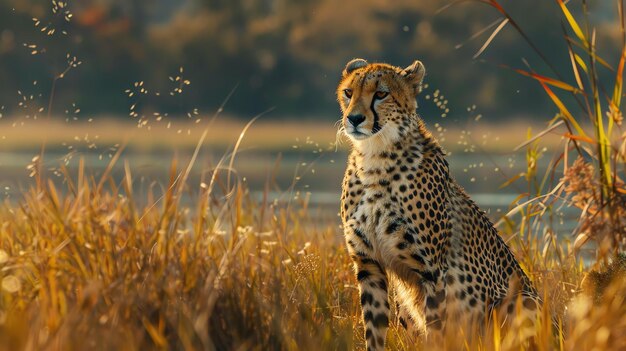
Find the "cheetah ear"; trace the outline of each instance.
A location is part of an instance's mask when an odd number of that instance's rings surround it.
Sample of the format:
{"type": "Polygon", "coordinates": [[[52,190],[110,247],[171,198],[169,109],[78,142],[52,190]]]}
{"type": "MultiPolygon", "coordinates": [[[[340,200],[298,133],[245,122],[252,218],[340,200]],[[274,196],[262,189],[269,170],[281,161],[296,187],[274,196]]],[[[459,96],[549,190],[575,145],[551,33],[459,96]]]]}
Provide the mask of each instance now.
{"type": "Polygon", "coordinates": [[[401,75],[407,79],[408,83],[412,85],[415,90],[416,94],[421,91],[421,85],[426,72],[425,68],[422,62],[416,59],[412,64],[401,71],[401,75]]]}
{"type": "Polygon", "coordinates": [[[364,67],[368,65],[367,61],[363,59],[358,58],[352,60],[347,63],[343,72],[344,77],[348,75],[356,69],[364,67]]]}

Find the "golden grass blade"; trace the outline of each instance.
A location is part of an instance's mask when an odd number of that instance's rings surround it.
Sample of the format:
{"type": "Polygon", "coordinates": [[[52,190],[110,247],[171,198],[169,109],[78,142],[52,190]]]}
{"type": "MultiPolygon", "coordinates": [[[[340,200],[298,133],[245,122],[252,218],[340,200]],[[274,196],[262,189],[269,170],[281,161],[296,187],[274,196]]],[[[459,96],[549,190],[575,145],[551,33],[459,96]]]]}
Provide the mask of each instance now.
{"type": "Polygon", "coordinates": [[[228,102],[234,94],[237,89],[238,89],[239,83],[237,83],[231,90],[226,97],[222,102],[209,121],[206,128],[208,129],[212,125],[219,115],[223,112],[224,108],[228,102]]]}
{"type": "Polygon", "coordinates": [[[524,172],[521,172],[510,178],[502,184],[499,187],[499,189],[505,188],[506,187],[513,183],[517,180],[526,175],[525,174],[524,172]]]}
{"type": "Polygon", "coordinates": [[[617,0],[617,10],[620,27],[620,31],[622,34],[622,43],[626,43],[626,16],[624,16],[624,1],[622,0],[617,0]]]}
{"type": "Polygon", "coordinates": [[[456,45],[455,44],[455,49],[459,49],[463,47],[464,45],[477,38],[487,31],[488,30],[502,22],[502,21],[506,19],[499,18],[501,19],[497,19],[475,33],[471,35],[468,39],[463,42],[456,45]]]}
{"type": "Polygon", "coordinates": [[[50,178],[48,181],[48,191],[50,198],[52,201],[56,210],[60,210],[61,206],[59,198],[58,193],[54,184],[50,178]]]}
{"type": "Polygon", "coordinates": [[[616,79],[613,96],[613,103],[619,108],[621,103],[623,80],[624,67],[626,59],[626,44],[622,49],[621,55],[616,75],[616,79]]]}
{"type": "Polygon", "coordinates": [[[85,174],[84,169],[85,164],[84,162],[84,158],[81,156],[79,159],[78,167],[77,184],[78,190],[80,190],[84,184],[84,178],[85,174]]]}
{"type": "Polygon", "coordinates": [[[559,98],[554,93],[544,82],[540,81],[539,82],[547,93],[556,106],[557,106],[562,114],[567,120],[576,130],[580,135],[586,137],[586,134],[579,124],[559,98]]]}
{"type": "Polygon", "coordinates": [[[524,209],[524,207],[531,203],[535,202],[539,200],[547,198],[551,196],[555,193],[564,185],[564,181],[562,180],[548,193],[531,199],[519,205],[512,209],[508,212],[499,220],[493,225],[498,228],[503,222],[504,224],[505,219],[510,217],[516,214],[524,209]]]}
{"type": "Polygon", "coordinates": [[[500,12],[508,17],[508,15],[502,6],[495,0],[488,0],[488,3],[495,8],[500,12]]]}
{"type": "MultiPolygon", "coordinates": [[[[626,59],[626,43],[623,43],[621,55],[616,74],[613,96],[610,105],[610,110],[616,111],[620,111],[621,103],[623,82],[623,78],[624,66],[626,59]]],[[[607,133],[610,137],[612,134],[614,123],[613,117],[609,115],[607,133]]],[[[620,15],[623,16],[623,10],[620,5],[620,15]]]]}
{"type": "MultiPolygon", "coordinates": [[[[129,217],[132,218],[135,223],[137,223],[137,212],[135,207],[135,203],[133,195],[133,180],[130,165],[128,161],[129,160],[125,160],[124,165],[124,188],[127,198],[129,202],[129,217]]],[[[134,239],[133,235],[130,236],[134,239]]]]}
{"type": "Polygon", "coordinates": [[[594,140],[590,138],[585,136],[573,135],[570,133],[564,133],[563,136],[567,138],[572,140],[583,141],[591,144],[595,144],[595,142],[594,140]]]}
{"type": "Polygon", "coordinates": [[[513,69],[518,73],[532,78],[559,88],[577,94],[582,93],[581,90],[566,83],[552,78],[519,69],[513,69]]]}
{"type": "MultiPolygon", "coordinates": [[[[177,177],[172,181],[167,191],[168,194],[175,186],[178,186],[177,191],[178,192],[182,191],[182,188],[186,182],[197,157],[211,126],[222,111],[227,102],[229,101],[238,87],[238,83],[229,93],[220,106],[211,118],[199,140],[196,144],[192,157],[184,172],[179,173],[177,177]]],[[[137,221],[137,223],[141,222],[146,215],[164,198],[165,194],[164,194],[148,207],[144,213],[137,221]]],[[[215,172],[212,181],[213,181],[216,175],[215,172]]]]}
{"type": "Polygon", "coordinates": [[[167,340],[166,340],[158,329],[158,328],[153,325],[148,319],[144,317],[142,320],[146,330],[156,345],[160,347],[165,348],[167,345],[167,340]]]}
{"type": "Polygon", "coordinates": [[[137,220],[137,223],[140,223],[149,212],[163,199],[167,197],[171,197],[171,193],[174,188],[178,183],[182,175],[182,172],[172,179],[169,186],[159,198],[157,199],[149,206],[144,210],[144,214],[137,220]]]}
{"type": "MultiPolygon", "coordinates": [[[[614,71],[614,69],[610,64],[600,57],[596,55],[597,54],[591,52],[590,48],[581,44],[578,42],[567,36],[566,35],[566,40],[570,43],[584,50],[584,51],[590,55],[594,55],[596,61],[606,68],[611,71],[614,71]]],[[[577,61],[581,66],[585,66],[586,69],[586,66],[583,60],[577,55],[575,56],[578,56],[577,61]]]]}
{"type": "Polygon", "coordinates": [[[574,53],[574,57],[577,64],[583,69],[586,74],[589,74],[589,71],[586,64],[582,58],[577,54],[574,53]]]}
{"type": "Polygon", "coordinates": [[[208,128],[204,130],[204,131],[195,147],[194,152],[182,176],[182,178],[180,182],[178,182],[179,185],[178,190],[181,191],[183,186],[186,182],[197,157],[199,153],[200,149],[203,144],[207,134],[208,134],[208,128]]]}
{"type": "Polygon", "coordinates": [[[104,171],[96,188],[96,193],[100,193],[104,184],[109,178],[109,176],[114,166],[117,162],[122,153],[125,148],[126,144],[122,144],[118,149],[111,159],[104,171]]]}
{"type": "Polygon", "coordinates": [[[557,2],[571,27],[574,32],[579,39],[582,43],[587,43],[587,40],[585,36],[580,27],[562,0],[557,0],[557,2]]]}
{"type": "MultiPolygon", "coordinates": [[[[208,134],[209,128],[207,127],[204,131],[195,147],[194,152],[184,172],[179,173],[175,179],[171,183],[167,191],[168,194],[173,188],[177,186],[177,192],[181,191],[192,169],[200,149],[203,144],[207,134],[208,134]]],[[[154,202],[144,213],[137,221],[138,224],[150,211],[153,208],[162,200],[165,195],[163,195],[154,202]]],[[[217,115],[216,114],[210,123],[214,120],[217,115]]],[[[228,99],[232,94],[232,93],[228,95],[228,99]]]]}
{"type": "Polygon", "coordinates": [[[124,175],[125,189],[127,197],[131,198],[132,199],[133,190],[132,185],[133,187],[133,183],[132,176],[130,166],[128,160],[125,160],[124,165],[124,175]]]}
{"type": "Polygon", "coordinates": [[[594,29],[592,33],[590,58],[591,62],[591,77],[593,96],[593,104],[595,108],[594,123],[597,141],[597,145],[602,188],[602,199],[608,199],[612,183],[610,157],[611,150],[610,147],[610,141],[607,136],[604,126],[602,111],[602,107],[599,96],[598,77],[595,68],[596,57],[595,53],[596,49],[596,30],[594,29]]]}
{"type": "Polygon", "coordinates": [[[576,55],[572,50],[571,46],[568,46],[568,52],[570,59],[570,60],[572,67],[572,71],[573,73],[579,89],[583,90],[584,88],[577,65],[577,62],[575,56],[576,55]]]}
{"type": "MultiPolygon", "coordinates": [[[[252,125],[255,121],[264,115],[274,110],[274,107],[273,107],[259,114],[254,117],[245,125],[240,134],[233,150],[229,163],[228,169],[233,170],[234,161],[240,145],[247,131],[252,125]]],[[[227,189],[230,189],[230,172],[227,181],[227,189]]]]}
{"type": "Polygon", "coordinates": [[[533,137],[525,141],[519,145],[514,148],[513,151],[517,151],[531,143],[539,139],[550,132],[564,124],[564,120],[558,120],[558,121],[549,127],[539,133],[533,137]]]}
{"type": "Polygon", "coordinates": [[[473,59],[475,59],[482,54],[482,53],[489,45],[493,40],[498,33],[502,30],[507,23],[509,23],[509,19],[507,18],[506,18],[502,20],[502,21],[496,28],[478,51],[473,57],[473,59]]]}
{"type": "Polygon", "coordinates": [[[65,240],[56,247],[53,249],[52,253],[55,255],[59,254],[71,241],[71,238],[66,238],[65,240]]]}

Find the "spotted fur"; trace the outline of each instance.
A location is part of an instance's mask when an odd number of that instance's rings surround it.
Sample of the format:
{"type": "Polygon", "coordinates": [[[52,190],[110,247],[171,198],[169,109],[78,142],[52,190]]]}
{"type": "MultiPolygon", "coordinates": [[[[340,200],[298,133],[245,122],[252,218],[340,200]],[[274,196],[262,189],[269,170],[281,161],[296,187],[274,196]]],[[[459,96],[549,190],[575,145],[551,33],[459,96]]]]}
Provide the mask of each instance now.
{"type": "Polygon", "coordinates": [[[342,128],[353,144],[342,187],[341,215],[348,251],[353,261],[359,286],[367,350],[384,350],[386,334],[390,321],[389,286],[394,287],[400,325],[424,335],[431,340],[441,339],[447,326],[454,323],[471,324],[490,317],[493,310],[504,311],[505,316],[521,310],[532,320],[536,316],[540,301],[530,281],[493,225],[450,175],[444,153],[418,115],[416,99],[425,73],[424,65],[418,61],[404,69],[385,64],[370,64],[359,58],[347,64],[336,93],[343,113],[342,128]]]}

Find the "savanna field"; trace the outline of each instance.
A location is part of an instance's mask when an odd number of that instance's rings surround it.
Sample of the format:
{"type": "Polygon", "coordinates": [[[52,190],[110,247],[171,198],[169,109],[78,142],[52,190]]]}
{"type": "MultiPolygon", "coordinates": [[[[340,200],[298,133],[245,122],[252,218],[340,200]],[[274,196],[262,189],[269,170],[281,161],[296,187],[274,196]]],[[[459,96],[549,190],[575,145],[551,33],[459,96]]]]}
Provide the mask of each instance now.
{"type": "MultiPolygon", "coordinates": [[[[186,94],[204,77],[188,73],[181,65],[166,72],[154,70],[152,81],[164,80],[166,88],[153,87],[142,74],[130,71],[131,84],[116,88],[127,104],[126,116],[103,113],[91,118],[74,99],[88,105],[91,99],[62,92],[76,88],[74,77],[93,70],[92,64],[58,48],[111,35],[114,40],[131,53],[136,49],[119,34],[126,21],[100,22],[100,12],[65,2],[10,2],[0,5],[12,10],[7,26],[22,22],[25,15],[41,41],[25,39],[16,46],[56,68],[45,79],[26,76],[27,85],[0,103],[0,350],[360,350],[366,348],[357,280],[345,245],[338,213],[341,179],[351,141],[339,133],[339,112],[318,118],[272,118],[277,109],[260,106],[244,119],[229,115],[229,106],[241,103],[236,94],[250,94],[247,80],[219,90],[219,105],[196,109],[186,94]],[[72,36],[73,20],[85,28],[93,25],[100,37],[72,36]]],[[[593,23],[598,17],[585,1],[551,1],[562,52],[553,58],[518,21],[524,14],[507,11],[508,2],[491,0],[470,2],[496,19],[458,39],[465,47],[473,39],[477,63],[503,36],[526,50],[513,67],[488,60],[489,68],[505,78],[531,82],[548,104],[539,119],[515,118],[494,123],[473,103],[456,113],[453,100],[428,77],[438,75],[438,68],[430,69],[418,103],[430,114],[425,122],[447,152],[453,175],[488,214],[543,298],[542,321],[555,320],[563,333],[555,333],[550,323],[536,323],[533,343],[491,323],[482,330],[448,329],[444,345],[431,345],[408,335],[392,315],[386,346],[388,350],[626,350],[626,133],[623,122],[623,73],[626,60],[626,33],[623,1],[611,1],[611,22],[593,23]],[[601,36],[608,27],[613,36],[601,36]]],[[[199,20],[186,25],[195,30],[212,30],[218,7],[239,22],[252,8],[231,8],[208,1],[209,25],[199,20]]],[[[253,38],[260,41],[280,24],[260,20],[249,26],[263,34],[253,38]]],[[[455,2],[440,2],[433,16],[453,10],[455,2]]],[[[0,69],[3,57],[8,30],[0,30],[0,69]]],[[[172,25],[183,34],[190,31],[177,16],[172,25]]],[[[203,50],[190,44],[182,53],[201,56],[203,50]]],[[[151,34],[166,39],[166,27],[160,23],[151,34]]],[[[332,12],[322,6],[317,14],[330,22],[332,12]]],[[[269,53],[262,51],[262,64],[271,66],[269,53]]],[[[42,70],[29,60],[19,64],[33,65],[32,75],[42,70]]],[[[228,31],[223,37],[239,43],[235,35],[228,31]]],[[[371,5],[378,12],[388,8],[377,3],[371,5]]],[[[332,62],[339,72],[345,61],[332,62]]],[[[410,32],[410,26],[400,26],[402,33],[410,32]]],[[[160,59],[140,56],[146,62],[160,59]]],[[[287,96],[302,88],[292,87],[287,96]]]]}

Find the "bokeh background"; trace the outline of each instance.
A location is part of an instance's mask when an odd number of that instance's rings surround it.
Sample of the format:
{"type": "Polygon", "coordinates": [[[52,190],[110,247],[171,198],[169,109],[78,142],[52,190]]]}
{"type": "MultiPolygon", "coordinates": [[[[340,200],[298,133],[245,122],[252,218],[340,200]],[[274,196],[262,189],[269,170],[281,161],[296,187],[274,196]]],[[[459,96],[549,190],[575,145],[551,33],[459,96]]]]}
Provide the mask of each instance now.
{"type": "MultiPolygon", "coordinates": [[[[237,155],[237,175],[248,182],[253,192],[271,188],[278,198],[309,197],[316,205],[333,210],[336,206],[348,143],[336,144],[336,121],[340,118],[334,91],[344,64],[355,56],[404,66],[419,58],[427,67],[426,89],[419,98],[421,114],[450,154],[454,176],[490,211],[502,211],[522,190],[513,183],[502,191],[499,186],[526,168],[522,155],[512,150],[527,137],[527,129],[540,130],[557,111],[536,81],[513,72],[510,68],[532,69],[542,74],[551,71],[512,27],[505,24],[483,52],[481,48],[502,21],[501,14],[480,2],[349,0],[292,1],[282,0],[94,0],[90,1],[0,0],[0,184],[6,197],[16,196],[29,180],[32,160],[45,144],[46,170],[57,173],[61,164],[72,169],[80,157],[95,171],[103,169],[116,151],[125,146],[122,156],[140,177],[136,187],[145,188],[154,183],[166,183],[171,161],[189,159],[205,127],[210,129],[195,177],[201,182],[204,170],[230,151],[247,121],[263,114],[248,130],[237,155]]],[[[554,63],[569,62],[557,3],[550,1],[507,1],[501,2],[547,58],[554,63]]],[[[613,1],[597,1],[589,3],[591,20],[598,27],[598,50],[618,58],[620,37],[613,1]]],[[[571,67],[555,64],[553,68],[567,80],[571,76],[571,67]]],[[[572,4],[571,10],[578,15],[580,4],[572,4]]]]}
{"type": "MultiPolygon", "coordinates": [[[[83,114],[125,115],[130,103],[123,91],[138,79],[157,90],[167,90],[167,78],[183,66],[187,75],[193,78],[193,88],[186,92],[182,106],[178,100],[154,99],[144,102],[145,108],[167,109],[174,114],[184,114],[186,108],[215,109],[234,86],[238,87],[226,110],[243,118],[275,106],[273,116],[287,119],[318,118],[331,121],[338,115],[333,91],[344,63],[356,57],[408,66],[416,57],[427,63],[429,83],[445,92],[457,115],[468,105],[476,104],[497,122],[518,114],[539,120],[549,114],[549,101],[530,79],[522,79],[511,71],[497,69],[501,63],[517,68],[525,67],[520,58],[525,58],[538,72],[544,68],[512,27],[504,28],[480,57],[472,58],[502,18],[498,12],[480,3],[468,2],[446,8],[450,0],[426,1],[401,0],[392,2],[379,0],[311,1],[263,0],[232,1],[228,0],[102,0],[70,1],[54,15],[50,0],[3,0],[0,5],[0,97],[7,110],[16,111],[17,90],[28,91],[33,80],[40,80],[42,90],[49,88],[49,77],[65,69],[67,52],[83,61],[79,72],[69,76],[55,98],[57,107],[75,103],[83,107],[83,114]],[[472,36],[485,29],[484,33],[471,40],[472,36]],[[73,15],[68,22],[63,12],[73,15]]],[[[557,4],[550,1],[503,1],[502,3],[542,51],[556,61],[566,56],[557,4]]],[[[599,37],[600,50],[618,50],[619,28],[614,21],[614,4],[610,1],[590,2],[595,21],[600,23],[599,35],[613,38],[599,37]]],[[[565,75],[570,67],[556,67],[565,75]]],[[[424,106],[427,115],[434,111],[424,106]]]]}

